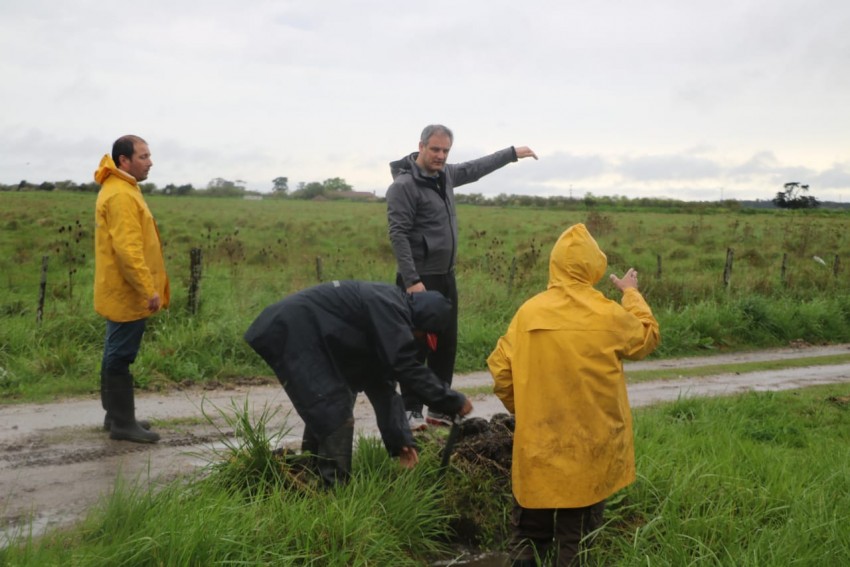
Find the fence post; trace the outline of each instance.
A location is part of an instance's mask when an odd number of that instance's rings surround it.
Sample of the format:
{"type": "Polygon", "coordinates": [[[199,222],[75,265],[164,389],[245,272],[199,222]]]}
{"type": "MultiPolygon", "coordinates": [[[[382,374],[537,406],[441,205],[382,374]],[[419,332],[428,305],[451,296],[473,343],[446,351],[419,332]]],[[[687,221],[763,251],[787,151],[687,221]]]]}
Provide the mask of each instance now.
{"type": "Polygon", "coordinates": [[[322,260],[321,256],[317,256],[316,259],[316,274],[318,282],[322,282],[323,280],[323,267],[322,260]]]}
{"type": "Polygon", "coordinates": [[[837,278],[839,274],[840,270],[840,262],[839,255],[836,254],[834,258],[833,267],[833,275],[837,278]]]}
{"type": "Polygon", "coordinates": [[[656,276],[659,281],[662,279],[662,258],[660,254],[657,254],[657,271],[656,276]]]}
{"type": "Polygon", "coordinates": [[[780,277],[781,283],[785,284],[786,282],[786,273],[787,257],[787,253],[783,253],[781,266],[780,277]]]}
{"type": "Polygon", "coordinates": [[[731,277],[733,262],[734,252],[732,248],[727,249],[726,261],[724,270],[723,275],[723,282],[725,287],[728,287],[731,277]]]}
{"type": "Polygon", "coordinates": [[[36,320],[37,326],[41,324],[43,317],[43,311],[45,299],[47,278],[49,256],[45,255],[42,258],[41,271],[39,289],[38,304],[36,316],[36,320]]]}
{"type": "Polygon", "coordinates": [[[192,248],[190,251],[190,280],[188,294],[189,309],[192,315],[197,314],[199,307],[200,283],[202,275],[202,248],[192,248]]]}

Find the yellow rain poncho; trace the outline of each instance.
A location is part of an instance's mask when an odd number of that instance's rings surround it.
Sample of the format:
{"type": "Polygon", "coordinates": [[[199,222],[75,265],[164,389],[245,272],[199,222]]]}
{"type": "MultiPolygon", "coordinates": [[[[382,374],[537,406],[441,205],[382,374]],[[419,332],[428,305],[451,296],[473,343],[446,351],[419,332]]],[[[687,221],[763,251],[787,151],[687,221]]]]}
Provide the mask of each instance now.
{"type": "Polygon", "coordinates": [[[598,503],[636,479],[631,411],[627,395],[622,359],[641,359],[653,351],[659,342],[659,326],[639,291],[627,288],[619,305],[592,287],[606,274],[607,258],[583,224],[576,224],[561,234],[551,253],[548,289],[527,301],[517,313],[487,361],[495,382],[494,391],[508,410],[516,415],[512,475],[513,492],[520,505],[526,508],[578,508],[598,503]]]}
{"type": "Polygon", "coordinates": [[[95,173],[95,181],[101,185],[96,202],[95,223],[95,268],[94,305],[97,313],[113,322],[126,322],[142,319],[152,315],[148,309],[148,300],[156,293],[160,295],[162,309],[168,307],[170,296],[169,281],[166,272],[159,233],[154,219],[133,176],[117,168],[110,155],[105,155],[95,173]]]}

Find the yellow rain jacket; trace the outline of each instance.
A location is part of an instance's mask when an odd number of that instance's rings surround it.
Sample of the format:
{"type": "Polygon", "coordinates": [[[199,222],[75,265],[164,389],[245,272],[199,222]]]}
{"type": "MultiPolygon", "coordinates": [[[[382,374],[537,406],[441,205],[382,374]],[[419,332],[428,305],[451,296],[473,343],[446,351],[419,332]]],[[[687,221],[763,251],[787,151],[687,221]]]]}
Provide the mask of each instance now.
{"type": "Polygon", "coordinates": [[[170,297],[170,287],[166,272],[159,233],[153,217],[133,176],[117,168],[111,157],[105,154],[94,176],[95,181],[101,185],[96,202],[95,221],[95,268],[94,305],[97,313],[113,322],[126,322],[142,319],[152,315],[148,308],[148,300],[156,293],[160,295],[162,308],[168,307],[170,297]]]}
{"type": "Polygon", "coordinates": [[[608,299],[592,287],[606,274],[607,258],[583,224],[576,224],[562,233],[551,253],[548,289],[527,301],[515,315],[507,331],[487,360],[495,382],[494,392],[516,418],[513,451],[512,482],[515,499],[525,508],[577,508],[596,504],[635,480],[635,468],[632,420],[621,359],[641,359],[653,351],[659,342],[658,324],[640,293],[634,289],[624,291],[622,305],[608,299]]]}

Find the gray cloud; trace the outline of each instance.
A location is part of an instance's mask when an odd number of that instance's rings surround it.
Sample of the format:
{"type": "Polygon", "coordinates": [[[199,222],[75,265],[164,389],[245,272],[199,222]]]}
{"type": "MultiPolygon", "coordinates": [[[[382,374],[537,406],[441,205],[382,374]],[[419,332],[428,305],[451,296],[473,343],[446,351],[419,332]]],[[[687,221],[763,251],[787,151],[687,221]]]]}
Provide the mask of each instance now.
{"type": "Polygon", "coordinates": [[[850,113],[842,111],[850,94],[849,35],[850,4],[824,0],[806,3],[720,0],[672,4],[668,1],[573,3],[539,0],[530,3],[438,0],[427,5],[399,5],[388,0],[307,2],[259,0],[241,6],[229,0],[210,0],[202,5],[154,0],[132,13],[123,5],[84,0],[65,4],[42,0],[6,0],[0,4],[0,102],[7,111],[0,116],[0,183],[69,179],[87,182],[96,163],[117,136],[131,131],[149,139],[156,163],[151,181],[202,184],[215,177],[247,180],[250,188],[267,189],[278,174],[306,182],[340,175],[360,189],[382,191],[389,182],[385,163],[415,149],[416,136],[424,123],[445,121],[458,135],[454,158],[470,159],[512,143],[531,145],[542,159],[510,166],[473,186],[476,192],[596,193],[716,195],[719,189],[744,199],[796,177],[850,197],[848,176],[850,113]]]}

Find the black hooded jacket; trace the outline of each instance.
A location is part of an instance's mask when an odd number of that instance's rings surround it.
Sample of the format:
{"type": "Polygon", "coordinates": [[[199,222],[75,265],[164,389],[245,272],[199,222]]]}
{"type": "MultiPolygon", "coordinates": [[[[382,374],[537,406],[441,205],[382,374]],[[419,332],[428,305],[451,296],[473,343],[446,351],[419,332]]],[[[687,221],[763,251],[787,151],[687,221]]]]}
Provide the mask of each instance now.
{"type": "Polygon", "coordinates": [[[397,380],[436,411],[455,415],[465,404],[465,396],[446,387],[426,366],[416,360],[419,347],[412,330],[440,331],[450,319],[450,302],[437,292],[426,292],[410,295],[391,284],[355,281],[335,281],[318,285],[293,294],[263,310],[247,331],[244,338],[275,372],[301,418],[322,438],[342,425],[348,414],[351,392],[365,392],[374,408],[380,432],[387,450],[395,457],[403,446],[415,446],[406,418],[402,401],[395,388],[397,380]]]}

